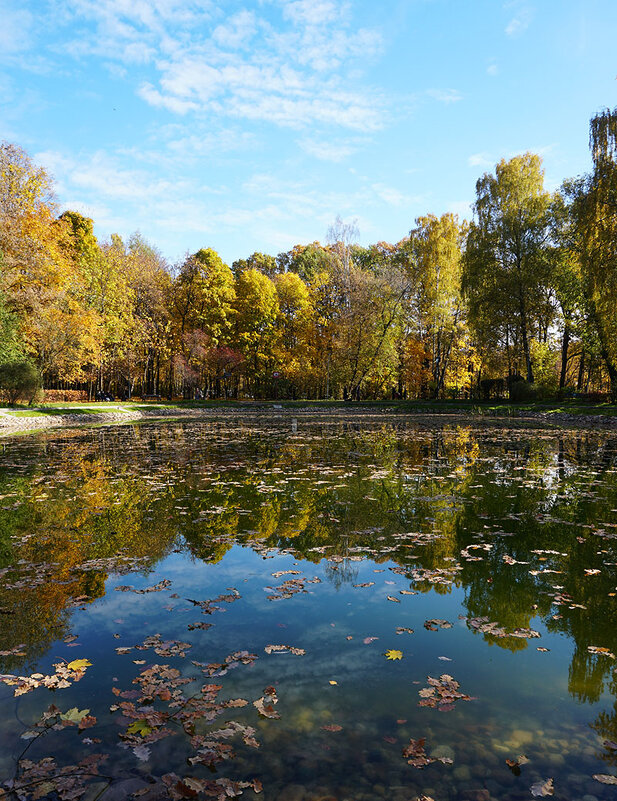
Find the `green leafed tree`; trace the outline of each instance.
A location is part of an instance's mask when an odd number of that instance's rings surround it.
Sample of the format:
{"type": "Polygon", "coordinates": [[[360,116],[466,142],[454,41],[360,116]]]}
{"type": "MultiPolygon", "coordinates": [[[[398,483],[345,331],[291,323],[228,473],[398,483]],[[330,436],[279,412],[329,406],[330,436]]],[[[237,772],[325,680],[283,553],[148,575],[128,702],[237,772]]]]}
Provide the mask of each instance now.
{"type": "Polygon", "coordinates": [[[515,366],[519,357],[523,361],[527,382],[534,381],[531,340],[547,327],[550,306],[547,302],[547,286],[550,282],[550,259],[546,258],[549,239],[549,210],[552,196],[544,189],[541,157],[530,153],[498,162],[494,174],[485,173],[477,182],[474,220],[470,227],[463,269],[463,289],[468,303],[470,323],[485,350],[503,349],[507,352],[509,366],[515,366]]]}
{"type": "Polygon", "coordinates": [[[611,111],[607,109],[592,118],[590,125],[590,144],[593,161],[593,172],[580,183],[572,195],[571,211],[577,233],[577,252],[580,269],[580,275],[590,323],[597,338],[600,353],[609,377],[612,397],[617,401],[617,109],[611,111]]]}

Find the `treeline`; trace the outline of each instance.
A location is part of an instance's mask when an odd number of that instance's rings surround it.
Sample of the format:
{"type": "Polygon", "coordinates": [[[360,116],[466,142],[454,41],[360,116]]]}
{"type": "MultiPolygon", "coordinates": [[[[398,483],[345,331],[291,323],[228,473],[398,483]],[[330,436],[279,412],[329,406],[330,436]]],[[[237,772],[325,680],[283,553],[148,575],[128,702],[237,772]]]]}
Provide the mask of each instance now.
{"type": "Polygon", "coordinates": [[[172,266],[137,233],[125,241],[115,234],[107,242],[96,241],[91,220],[72,210],[58,214],[50,176],[14,144],[0,144],[0,385],[9,399],[36,395],[37,388],[82,390],[91,398],[104,394],[178,397],[327,398],[510,397],[521,400],[580,392],[608,393],[617,400],[617,110],[599,113],[591,119],[592,171],[551,193],[544,188],[541,158],[530,153],[503,161],[477,181],[473,221],[461,221],[453,214],[419,216],[408,236],[396,244],[356,245],[354,228],[338,219],[329,232],[327,245],[314,242],[274,256],[258,253],[227,266],[212,248],[204,248],[172,266]]]}

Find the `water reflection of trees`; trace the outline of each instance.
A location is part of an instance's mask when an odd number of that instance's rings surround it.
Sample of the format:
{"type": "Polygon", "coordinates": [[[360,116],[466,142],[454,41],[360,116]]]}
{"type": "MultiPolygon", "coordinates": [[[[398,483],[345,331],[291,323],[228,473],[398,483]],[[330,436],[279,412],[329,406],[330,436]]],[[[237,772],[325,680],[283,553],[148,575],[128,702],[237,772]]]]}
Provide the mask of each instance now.
{"type": "MultiPolygon", "coordinates": [[[[347,561],[330,561],[325,573],[335,585],[354,579],[357,556],[430,570],[460,561],[463,568],[455,582],[463,587],[469,617],[485,616],[508,629],[528,628],[539,615],[550,630],[565,633],[575,646],[569,673],[569,691],[581,701],[597,701],[604,689],[615,691],[610,658],[588,652],[588,645],[601,645],[617,653],[617,632],[609,625],[615,614],[615,568],[617,550],[608,521],[617,505],[617,442],[613,436],[593,433],[561,436],[450,428],[427,432],[401,421],[394,425],[320,428],[291,433],[271,426],[237,427],[174,425],[115,429],[47,443],[32,443],[12,453],[10,467],[0,469],[0,566],[10,566],[18,559],[57,564],[45,585],[0,591],[5,649],[27,642],[29,655],[35,659],[68,630],[71,604],[82,595],[91,600],[102,594],[106,570],[78,570],[84,561],[123,554],[145,557],[148,567],[179,546],[203,561],[218,562],[235,542],[259,549],[286,548],[314,563],[335,555],[347,561]],[[483,561],[465,561],[460,551],[483,542],[492,543],[491,551],[478,551],[483,561]],[[436,534],[439,539],[410,547],[410,534],[436,534]],[[586,607],[553,606],[556,592],[586,607]],[[526,563],[532,550],[556,551],[533,556],[533,566],[526,563]],[[601,574],[586,577],[585,568],[600,568],[601,574]],[[529,574],[531,567],[561,572],[529,574]]],[[[527,640],[486,636],[489,642],[512,649],[528,647],[527,640]]],[[[610,740],[616,714],[596,722],[610,740]]],[[[447,592],[449,587],[422,582],[415,589],[447,592]]],[[[1,668],[12,669],[18,658],[6,658],[1,668]]]]}

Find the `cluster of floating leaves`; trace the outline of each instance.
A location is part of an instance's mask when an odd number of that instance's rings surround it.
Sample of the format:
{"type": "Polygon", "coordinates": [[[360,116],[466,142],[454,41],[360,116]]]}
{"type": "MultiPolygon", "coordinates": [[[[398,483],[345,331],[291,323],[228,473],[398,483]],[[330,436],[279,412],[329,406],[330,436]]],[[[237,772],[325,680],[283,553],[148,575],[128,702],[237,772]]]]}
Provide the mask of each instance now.
{"type": "Polygon", "coordinates": [[[421,699],[417,706],[437,708],[443,712],[452,711],[456,702],[460,700],[468,701],[472,700],[470,696],[459,692],[460,683],[448,674],[443,674],[438,678],[427,676],[429,687],[420,689],[418,693],[421,699]]]}
{"type": "Polygon", "coordinates": [[[407,759],[408,764],[415,768],[421,769],[433,763],[438,762],[446,764],[452,764],[453,760],[448,757],[430,757],[426,754],[425,747],[425,737],[418,739],[410,739],[409,744],[403,748],[403,757],[407,759]]]}
{"type": "Polygon", "coordinates": [[[84,676],[86,669],[92,664],[86,659],[77,659],[68,663],[62,662],[54,663],[55,671],[52,675],[34,673],[27,677],[8,674],[0,675],[0,681],[9,686],[15,686],[14,695],[18,696],[28,693],[41,686],[51,690],[69,688],[72,683],[80,680],[84,676]]]}

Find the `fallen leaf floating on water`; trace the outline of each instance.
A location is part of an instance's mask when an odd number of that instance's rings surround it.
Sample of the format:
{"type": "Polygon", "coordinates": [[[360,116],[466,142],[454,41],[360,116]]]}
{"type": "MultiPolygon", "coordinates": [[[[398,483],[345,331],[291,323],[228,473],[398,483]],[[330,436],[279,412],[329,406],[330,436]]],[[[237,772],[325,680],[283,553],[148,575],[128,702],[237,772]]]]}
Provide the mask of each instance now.
{"type": "Polygon", "coordinates": [[[401,603],[400,599],[397,598],[389,595],[388,594],[387,599],[389,601],[397,603],[401,603]]]}
{"type": "Polygon", "coordinates": [[[363,644],[370,644],[380,638],[373,636],[369,636],[363,639],[363,644]]]}
{"type": "Polygon", "coordinates": [[[287,652],[291,653],[295,655],[305,655],[306,651],[303,649],[290,646],[286,645],[268,645],[263,649],[267,654],[278,653],[283,653],[287,652]]]}
{"type": "Polygon", "coordinates": [[[616,659],[615,654],[605,647],[593,646],[588,646],[587,651],[593,654],[597,654],[604,655],[612,659],[616,659]]]}
{"type": "Polygon", "coordinates": [[[610,750],[617,750],[617,742],[615,742],[608,740],[604,740],[603,745],[604,747],[609,749],[610,750]]]}
{"type": "Polygon", "coordinates": [[[126,592],[132,592],[138,594],[143,594],[162,591],[169,588],[172,583],[170,580],[164,579],[155,585],[141,589],[136,589],[131,585],[120,585],[114,588],[115,591],[126,592]]]}
{"type": "Polygon", "coordinates": [[[132,750],[135,756],[141,761],[147,761],[150,756],[150,749],[144,744],[133,747],[132,750]]]}
{"type": "Polygon", "coordinates": [[[375,582],[370,581],[372,582],[367,582],[355,584],[351,585],[355,588],[361,588],[370,587],[375,585],[375,582]]]}
{"type": "Polygon", "coordinates": [[[321,579],[316,576],[311,579],[305,578],[294,578],[285,580],[282,584],[276,587],[267,587],[266,589],[272,591],[272,594],[267,595],[267,600],[274,601],[285,599],[289,599],[298,593],[306,593],[305,584],[314,584],[321,583],[321,579]]]}
{"type": "Polygon", "coordinates": [[[27,656],[24,650],[26,647],[25,643],[20,645],[16,646],[10,650],[0,650],[0,656],[27,656]]]}
{"type": "Polygon", "coordinates": [[[99,777],[98,768],[100,763],[109,758],[107,754],[90,754],[75,765],[58,766],[54,758],[46,757],[36,762],[26,759],[21,759],[18,764],[19,776],[4,786],[8,787],[6,794],[0,789],[0,797],[10,797],[14,796],[21,799],[38,799],[53,793],[65,800],[78,799],[82,797],[90,785],[90,781],[99,777]]]}
{"type": "Polygon", "coordinates": [[[543,647],[537,647],[536,650],[540,652],[549,652],[550,650],[550,649],[543,647]]]}
{"type": "Polygon", "coordinates": [[[192,777],[181,778],[174,773],[162,775],[162,780],[167,788],[168,796],[173,801],[181,801],[188,798],[195,798],[202,794],[217,801],[221,801],[241,795],[243,790],[250,787],[257,793],[261,792],[262,786],[258,780],[236,782],[226,778],[220,778],[215,780],[199,779],[192,777]]]}
{"type": "Polygon", "coordinates": [[[241,596],[237,589],[232,587],[233,588],[227,588],[231,592],[228,594],[221,594],[215,598],[202,601],[187,598],[186,600],[196,606],[200,607],[202,611],[202,614],[211,614],[215,611],[222,611],[220,606],[215,605],[219,603],[231,603],[241,598],[241,596]]]}
{"type": "Polygon", "coordinates": [[[322,730],[330,732],[337,732],[342,731],[343,727],[337,724],[327,724],[320,727],[322,730]]]}
{"type": "Polygon", "coordinates": [[[88,667],[93,665],[88,659],[79,659],[72,661],[66,665],[67,670],[75,672],[83,672],[88,667]]]}
{"type": "Polygon", "coordinates": [[[442,619],[429,619],[424,622],[424,628],[431,631],[437,631],[439,627],[443,629],[447,629],[452,628],[453,624],[446,620],[442,619]]]}
{"type": "Polygon", "coordinates": [[[533,784],[530,789],[533,796],[536,797],[542,797],[546,796],[553,795],[554,792],[553,779],[549,778],[543,782],[541,781],[533,784]]]}
{"type": "Polygon", "coordinates": [[[0,676],[0,681],[10,686],[15,686],[14,696],[19,696],[27,693],[43,685],[51,690],[64,689],[70,686],[72,682],[78,681],[84,676],[86,668],[93,664],[86,659],[81,659],[67,663],[54,663],[55,674],[49,675],[34,673],[28,677],[9,674],[0,676]]]}
{"type": "Polygon", "coordinates": [[[397,627],[395,633],[398,635],[405,633],[412,634],[414,633],[414,629],[407,627],[399,627],[401,626],[397,627]]]}
{"type": "Polygon", "coordinates": [[[211,677],[217,677],[225,675],[228,671],[236,668],[241,664],[250,664],[258,658],[256,654],[251,654],[245,650],[234,652],[226,657],[223,663],[210,663],[206,665],[197,661],[193,661],[194,665],[202,668],[203,673],[211,677]]]}
{"type": "Polygon", "coordinates": [[[617,785],[617,776],[613,775],[605,774],[594,774],[593,779],[601,783],[609,785],[617,785]]]}
{"type": "Polygon", "coordinates": [[[163,641],[161,636],[159,633],[146,637],[141,645],[135,645],[136,650],[146,650],[152,647],[157,655],[168,657],[174,656],[185,657],[187,652],[192,646],[192,644],[175,640],[171,640],[163,641]]]}
{"type": "Polygon", "coordinates": [[[271,719],[280,719],[280,714],[273,707],[278,703],[278,699],[275,688],[271,686],[264,689],[264,696],[253,702],[253,704],[261,716],[271,719]]]}
{"type": "Polygon", "coordinates": [[[529,762],[528,758],[524,755],[519,755],[515,760],[509,759],[505,760],[506,764],[510,769],[516,776],[520,775],[521,771],[520,770],[521,765],[527,764],[529,762]]]}
{"type": "Polygon", "coordinates": [[[425,751],[425,738],[421,738],[417,740],[410,739],[409,744],[403,748],[402,754],[411,766],[416,768],[421,769],[437,761],[447,764],[453,764],[453,759],[446,757],[429,757],[425,751]]]}
{"type": "Polygon", "coordinates": [[[385,655],[388,660],[402,660],[403,656],[403,652],[399,650],[391,649],[387,651],[386,650],[385,655]]]}
{"type": "Polygon", "coordinates": [[[481,632],[499,638],[511,637],[520,638],[540,638],[541,634],[537,631],[527,628],[519,628],[509,631],[502,627],[496,622],[490,622],[487,617],[483,617],[467,618],[463,616],[459,616],[462,621],[463,619],[472,630],[481,632]]]}
{"type": "Polygon", "coordinates": [[[439,711],[450,711],[454,709],[454,705],[456,701],[461,700],[467,701],[472,700],[470,696],[459,692],[460,684],[451,676],[447,674],[442,674],[438,679],[428,676],[427,679],[430,686],[419,690],[418,693],[421,699],[418,705],[439,709],[439,711]]]}
{"type": "Polygon", "coordinates": [[[585,569],[584,572],[586,576],[592,576],[600,574],[602,572],[598,569],[585,569]]]}

